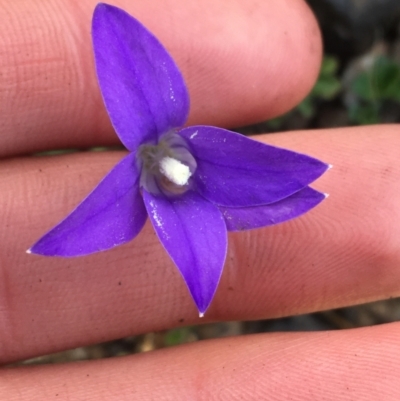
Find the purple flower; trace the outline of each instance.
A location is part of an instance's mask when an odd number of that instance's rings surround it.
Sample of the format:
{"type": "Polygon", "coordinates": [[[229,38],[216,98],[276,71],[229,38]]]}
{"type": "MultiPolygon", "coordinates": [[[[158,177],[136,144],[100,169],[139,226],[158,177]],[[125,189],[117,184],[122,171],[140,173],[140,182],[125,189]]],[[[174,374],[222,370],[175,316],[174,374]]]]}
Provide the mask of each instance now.
{"type": "Polygon", "coordinates": [[[307,186],[327,170],[328,165],[308,156],[260,143],[228,130],[207,126],[182,127],[186,122],[189,110],[189,96],[181,74],[171,57],[157,39],[135,19],[122,10],[106,4],[99,4],[93,13],[92,33],[97,75],[105,105],[116,132],[122,142],[131,153],[120,161],[74,211],[38,241],[29,251],[35,254],[66,257],[81,256],[109,249],[132,240],[141,230],[148,215],[161,242],[181,273],[201,315],[206,311],[215,293],[222,272],[227,250],[227,231],[237,231],[276,224],[301,215],[321,202],[325,196],[307,186]]]}

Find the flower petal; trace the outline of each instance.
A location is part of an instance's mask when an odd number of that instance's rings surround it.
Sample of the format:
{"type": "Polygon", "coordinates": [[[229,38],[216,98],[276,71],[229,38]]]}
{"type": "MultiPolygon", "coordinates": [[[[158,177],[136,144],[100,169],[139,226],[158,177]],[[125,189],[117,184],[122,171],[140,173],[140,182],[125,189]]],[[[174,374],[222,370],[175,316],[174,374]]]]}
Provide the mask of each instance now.
{"type": "Polygon", "coordinates": [[[197,170],[193,177],[197,189],[205,198],[218,205],[229,207],[244,207],[261,205],[273,203],[292,195],[310,184],[328,169],[328,165],[308,156],[287,150],[264,144],[233,132],[219,128],[204,126],[193,126],[177,132],[187,140],[197,161],[197,170]]]}
{"type": "Polygon", "coordinates": [[[48,256],[61,256],[66,257],[81,256],[115,247],[131,240],[139,233],[145,222],[147,215],[139,189],[139,175],[134,154],[130,154],[117,164],[79,206],[60,223],[41,238],[28,252],[48,256]]]}
{"type": "Polygon", "coordinates": [[[189,107],[189,96],[182,76],[174,61],[160,42],[139,22],[124,11],[116,7],[105,4],[98,4],[94,12],[92,24],[92,35],[97,74],[104,101],[114,127],[120,139],[128,149],[133,150],[143,142],[155,142],[160,134],[165,133],[171,129],[182,126],[187,118],[189,107]]]}
{"type": "Polygon", "coordinates": [[[143,190],[144,201],[151,221],[161,242],[181,273],[187,285],[201,315],[206,311],[214,295],[221,276],[226,255],[227,245],[227,233],[225,223],[221,213],[216,206],[207,201],[198,194],[190,191],[178,197],[169,198],[165,197],[157,197],[143,190]]]}
{"type": "Polygon", "coordinates": [[[284,199],[272,204],[242,208],[232,208],[220,207],[226,223],[228,231],[239,231],[257,228],[277,224],[297,217],[305,213],[317,205],[327,196],[309,187],[307,187],[284,199]]]}

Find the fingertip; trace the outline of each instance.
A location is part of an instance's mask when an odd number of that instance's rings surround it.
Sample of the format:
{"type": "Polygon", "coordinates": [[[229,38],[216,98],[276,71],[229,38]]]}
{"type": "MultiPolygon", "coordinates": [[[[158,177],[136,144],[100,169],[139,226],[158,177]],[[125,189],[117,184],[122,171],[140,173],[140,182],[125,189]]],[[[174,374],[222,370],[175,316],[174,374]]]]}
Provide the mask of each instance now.
{"type": "MultiPolygon", "coordinates": [[[[132,2],[121,0],[118,5],[142,23],[162,42],[179,66],[189,87],[192,107],[189,123],[236,127],[271,118],[290,110],[306,96],[317,78],[321,57],[321,37],[315,18],[303,0],[272,0],[267,2],[236,0],[230,2],[228,8],[224,0],[207,0],[182,3],[177,0],[169,0],[156,5],[144,0],[132,2]]],[[[10,88],[2,98],[1,105],[5,110],[1,129],[0,154],[6,156],[49,149],[86,147],[118,143],[105,111],[95,77],[89,34],[94,5],[91,1],[75,2],[42,2],[36,0],[7,3],[10,15],[1,31],[0,37],[7,41],[1,69],[6,72],[5,87],[10,88]],[[24,76],[29,85],[21,80],[24,76]]],[[[113,7],[100,2],[95,9],[95,14],[105,8],[113,7]]]]}
{"type": "MultiPolygon", "coordinates": [[[[232,10],[230,17],[219,21],[224,27],[217,35],[204,35],[202,43],[198,48],[200,58],[194,66],[188,58],[178,60],[188,81],[192,97],[192,106],[190,123],[204,122],[204,115],[207,115],[207,124],[227,127],[244,125],[278,116],[292,109],[307,95],[314,85],[319,73],[322,55],[322,41],[318,24],[312,12],[303,0],[291,0],[286,2],[276,1],[259,4],[257,15],[252,15],[252,3],[237,2],[236,13],[232,10]],[[215,68],[216,64],[222,67],[215,68]],[[229,48],[225,45],[229,42],[229,48]]],[[[210,21],[211,28],[215,21],[210,21]]]]}

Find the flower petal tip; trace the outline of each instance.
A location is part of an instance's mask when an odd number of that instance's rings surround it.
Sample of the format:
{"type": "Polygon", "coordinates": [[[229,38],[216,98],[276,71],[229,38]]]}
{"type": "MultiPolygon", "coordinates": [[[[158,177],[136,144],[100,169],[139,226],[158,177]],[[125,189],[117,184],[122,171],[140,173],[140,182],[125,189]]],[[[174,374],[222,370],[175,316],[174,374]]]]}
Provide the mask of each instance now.
{"type": "Polygon", "coordinates": [[[333,168],[333,165],[332,164],[328,164],[328,166],[327,170],[329,170],[333,168]]]}
{"type": "Polygon", "coordinates": [[[32,251],[30,247],[27,251],[26,249],[26,253],[28,254],[32,254],[32,251]]]}
{"type": "Polygon", "coordinates": [[[289,197],[305,188],[317,179],[329,169],[330,165],[307,155],[262,143],[233,132],[221,128],[206,126],[192,126],[179,131],[180,135],[184,137],[190,145],[197,163],[197,169],[193,179],[196,185],[196,190],[207,200],[221,207],[243,208],[273,204],[289,197]]]}
{"type": "Polygon", "coordinates": [[[175,62],[161,43],[143,24],[125,11],[115,6],[99,3],[94,12],[92,22],[92,37],[96,72],[104,103],[115,130],[121,141],[128,150],[134,151],[143,143],[155,143],[160,135],[184,124],[188,116],[190,105],[189,95],[182,75],[175,62]]]}
{"type": "Polygon", "coordinates": [[[199,312],[199,318],[203,318],[204,316],[204,312],[199,312]]]}
{"type": "Polygon", "coordinates": [[[326,200],[329,196],[329,194],[328,193],[323,193],[323,194],[326,200]]]}

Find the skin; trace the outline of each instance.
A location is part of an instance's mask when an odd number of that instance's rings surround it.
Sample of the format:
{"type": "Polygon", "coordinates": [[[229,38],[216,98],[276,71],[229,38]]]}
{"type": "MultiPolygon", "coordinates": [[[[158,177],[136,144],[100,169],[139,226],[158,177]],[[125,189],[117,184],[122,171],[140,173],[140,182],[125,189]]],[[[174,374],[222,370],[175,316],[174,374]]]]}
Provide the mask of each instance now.
{"type": "MultiPolygon", "coordinates": [[[[104,253],[76,259],[46,258],[24,254],[31,244],[75,207],[126,152],[84,153],[54,157],[30,158],[27,154],[48,149],[119,144],[103,106],[95,78],[90,41],[90,22],[95,0],[0,1],[0,13],[7,16],[0,27],[0,220],[0,361],[3,365],[38,355],[135,334],[200,323],[194,305],[179,274],[160,245],[149,223],[133,242],[104,253]]],[[[400,198],[399,127],[389,125],[258,136],[259,140],[312,155],[335,166],[314,185],[332,196],[305,216],[278,226],[230,235],[227,263],[215,299],[202,322],[279,317],[400,296],[400,198]]],[[[337,332],[267,334],[214,340],[123,358],[64,365],[0,369],[0,399],[9,400],[215,400],[399,400],[400,324],[394,324],[337,332]]],[[[156,34],[174,56],[188,83],[192,104],[189,122],[233,127],[269,118],[289,110],[305,96],[316,79],[321,57],[321,38],[314,18],[302,0],[201,0],[129,1],[114,2],[136,16],[156,34]]]]}

